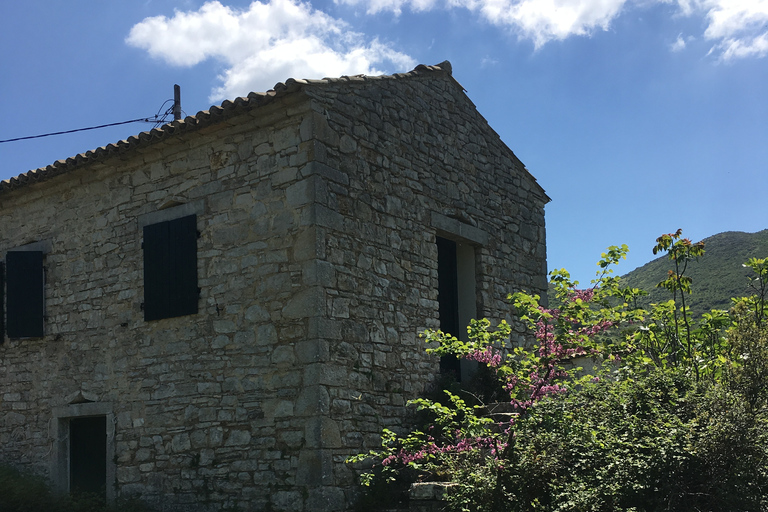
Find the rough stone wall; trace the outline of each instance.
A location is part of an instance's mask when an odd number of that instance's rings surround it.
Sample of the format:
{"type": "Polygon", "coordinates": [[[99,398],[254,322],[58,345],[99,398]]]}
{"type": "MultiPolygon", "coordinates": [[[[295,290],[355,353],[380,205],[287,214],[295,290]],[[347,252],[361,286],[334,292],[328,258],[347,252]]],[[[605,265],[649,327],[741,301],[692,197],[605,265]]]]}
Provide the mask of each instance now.
{"type": "MultiPolygon", "coordinates": [[[[513,322],[519,342],[524,328],[512,320],[507,294],[522,289],[543,293],[546,288],[546,265],[544,205],[548,199],[524,167],[487,124],[453,79],[444,74],[440,79],[431,77],[344,83],[310,90],[316,112],[325,114],[331,134],[323,142],[326,150],[319,154],[325,164],[339,173],[329,174],[319,204],[327,206],[328,218],[317,226],[325,245],[327,333],[330,349],[324,390],[339,437],[327,450],[337,463],[350,453],[358,453],[377,446],[381,426],[397,427],[401,420],[404,401],[421,393],[436,369],[436,359],[424,357],[424,342],[417,337],[425,328],[438,328],[436,233],[461,239],[460,232],[465,229],[487,234],[487,242],[476,247],[477,316],[513,322]],[[455,233],[444,233],[451,225],[460,227],[455,233]]],[[[354,480],[347,467],[335,464],[335,483],[348,489],[354,480]]]]}
{"type": "Polygon", "coordinates": [[[0,194],[0,253],[28,243],[42,242],[45,247],[47,330],[42,339],[8,340],[0,348],[0,462],[29,467],[55,478],[52,457],[57,448],[52,410],[85,400],[110,405],[114,417],[115,495],[139,494],[166,510],[235,506],[256,510],[340,510],[355,496],[354,474],[343,462],[346,456],[376,446],[381,428],[401,425],[404,401],[422,393],[437,372],[437,359],[425,354],[418,332],[438,326],[436,234],[484,233],[488,240],[476,248],[478,315],[510,319],[506,293],[522,288],[543,291],[545,268],[543,193],[448,75],[335,82],[309,87],[227,121],[67,173],[49,181],[0,194]],[[142,221],[175,209],[197,212],[199,314],[150,322],[143,321],[142,221]]]}
{"type": "Polygon", "coordinates": [[[114,404],[117,495],[139,494],[162,506],[212,503],[217,506],[245,505],[254,509],[301,510],[302,496],[294,486],[308,418],[316,406],[301,395],[307,343],[317,328],[312,322],[315,241],[311,224],[311,192],[303,182],[312,171],[313,147],[311,126],[301,125],[307,110],[306,97],[290,96],[250,115],[148,148],[0,196],[1,253],[26,243],[43,241],[45,246],[47,333],[42,339],[6,340],[0,347],[0,462],[29,467],[48,475],[55,443],[51,436],[52,408],[87,399],[114,404]],[[143,321],[143,269],[141,217],[180,202],[197,209],[199,304],[199,314],[150,322],[143,321]]]}

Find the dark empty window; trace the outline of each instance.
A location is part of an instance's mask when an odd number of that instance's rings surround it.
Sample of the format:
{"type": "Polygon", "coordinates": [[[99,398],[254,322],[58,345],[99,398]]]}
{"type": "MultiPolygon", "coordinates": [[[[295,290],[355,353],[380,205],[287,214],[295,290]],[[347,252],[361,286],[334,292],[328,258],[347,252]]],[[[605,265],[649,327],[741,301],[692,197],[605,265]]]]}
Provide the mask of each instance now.
{"type": "Polygon", "coordinates": [[[9,251],[6,256],[6,294],[7,298],[6,305],[7,317],[6,326],[8,338],[42,337],[44,333],[44,288],[43,255],[41,251],[9,251]]]}
{"type": "Polygon", "coordinates": [[[199,293],[197,279],[197,239],[196,214],[181,218],[149,225],[143,227],[144,279],[144,317],[147,321],[193,314],[197,313],[199,293]]]}

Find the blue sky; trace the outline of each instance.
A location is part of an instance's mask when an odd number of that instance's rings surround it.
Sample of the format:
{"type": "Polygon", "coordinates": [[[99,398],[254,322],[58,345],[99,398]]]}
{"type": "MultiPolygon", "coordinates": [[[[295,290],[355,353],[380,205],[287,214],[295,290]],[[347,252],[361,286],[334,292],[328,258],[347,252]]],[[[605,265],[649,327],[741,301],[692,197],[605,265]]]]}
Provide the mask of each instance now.
{"type": "MultiPolygon", "coordinates": [[[[651,248],[656,236],[679,229],[695,240],[727,230],[754,232],[768,227],[768,0],[326,0],[309,3],[280,0],[207,2],[195,0],[72,0],[65,2],[26,0],[0,3],[4,29],[0,33],[0,140],[93,126],[152,116],[173,96],[173,83],[181,84],[183,109],[189,116],[225,99],[267,89],[289,77],[302,78],[409,71],[418,64],[452,61],[454,74],[478,109],[535,176],[553,200],[547,207],[549,269],[565,267],[585,285],[594,275],[599,254],[609,245],[629,244],[630,256],[617,272],[624,273],[652,259],[651,248]]],[[[151,124],[134,123],[113,128],[18,142],[0,143],[0,180],[152,128],[151,124]]]]}

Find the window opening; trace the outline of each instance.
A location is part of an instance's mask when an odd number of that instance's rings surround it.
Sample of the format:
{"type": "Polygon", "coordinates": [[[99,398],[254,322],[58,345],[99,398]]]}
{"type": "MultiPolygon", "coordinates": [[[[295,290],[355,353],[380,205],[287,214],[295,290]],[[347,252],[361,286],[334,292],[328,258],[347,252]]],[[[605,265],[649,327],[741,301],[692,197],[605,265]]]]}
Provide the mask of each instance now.
{"type": "Polygon", "coordinates": [[[43,255],[42,251],[9,251],[6,255],[7,285],[7,318],[6,327],[9,338],[43,337],[44,333],[44,286],[43,255]]]}

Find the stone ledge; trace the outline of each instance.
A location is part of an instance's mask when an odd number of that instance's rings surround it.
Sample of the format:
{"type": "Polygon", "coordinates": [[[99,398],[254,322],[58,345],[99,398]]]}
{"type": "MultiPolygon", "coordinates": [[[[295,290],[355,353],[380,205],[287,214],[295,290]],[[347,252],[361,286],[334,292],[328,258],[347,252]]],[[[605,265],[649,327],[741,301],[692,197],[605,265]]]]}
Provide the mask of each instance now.
{"type": "Polygon", "coordinates": [[[455,486],[455,483],[432,482],[418,482],[412,484],[409,491],[409,496],[411,500],[418,501],[432,500],[437,501],[444,501],[451,488],[455,486]]]}
{"type": "Polygon", "coordinates": [[[469,242],[483,246],[487,245],[490,238],[487,232],[479,228],[435,212],[432,212],[431,217],[432,226],[438,230],[463,239],[469,242]]]}

